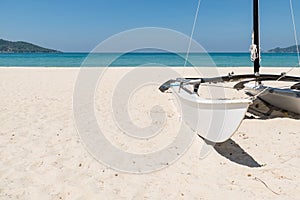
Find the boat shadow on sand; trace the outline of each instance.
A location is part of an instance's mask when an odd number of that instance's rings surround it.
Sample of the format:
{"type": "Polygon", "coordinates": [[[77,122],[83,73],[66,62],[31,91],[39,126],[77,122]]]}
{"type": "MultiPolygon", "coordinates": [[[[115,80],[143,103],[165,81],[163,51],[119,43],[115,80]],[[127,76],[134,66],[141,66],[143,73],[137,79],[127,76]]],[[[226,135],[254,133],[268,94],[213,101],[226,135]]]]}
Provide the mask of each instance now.
{"type": "Polygon", "coordinates": [[[253,168],[262,167],[262,165],[260,164],[250,155],[243,149],[234,141],[231,139],[228,140],[222,143],[214,143],[204,139],[204,138],[199,135],[198,136],[203,139],[206,144],[213,147],[217,153],[218,153],[222,156],[235,163],[253,168]]]}

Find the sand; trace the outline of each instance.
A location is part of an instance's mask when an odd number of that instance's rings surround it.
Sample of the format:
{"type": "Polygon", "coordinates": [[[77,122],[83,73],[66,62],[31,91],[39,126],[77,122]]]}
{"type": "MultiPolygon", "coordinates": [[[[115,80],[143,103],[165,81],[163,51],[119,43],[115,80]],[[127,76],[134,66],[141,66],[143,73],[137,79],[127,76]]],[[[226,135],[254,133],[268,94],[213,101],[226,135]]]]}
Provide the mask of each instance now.
{"type": "MultiPolygon", "coordinates": [[[[131,173],[115,170],[99,161],[90,154],[78,133],[73,111],[73,96],[76,80],[79,70],[75,68],[8,68],[2,67],[0,73],[0,199],[299,199],[300,187],[300,137],[299,120],[284,118],[262,119],[245,119],[233,137],[225,143],[215,145],[204,159],[200,159],[200,152],[206,147],[204,141],[186,128],[187,135],[193,135],[192,143],[184,154],[180,155],[174,163],[162,163],[160,167],[165,168],[149,173],[131,173]]],[[[106,80],[96,89],[95,116],[101,124],[103,133],[113,145],[126,152],[147,154],[158,149],[162,149],[175,138],[179,116],[175,107],[172,102],[172,94],[162,94],[152,86],[145,86],[146,90],[136,90],[131,99],[135,104],[129,103],[130,117],[136,125],[142,127],[150,124],[149,110],[153,104],[164,103],[168,121],[164,123],[162,132],[147,140],[141,140],[127,136],[114,123],[114,118],[111,111],[112,97],[111,90],[130,68],[113,68],[108,70],[102,80],[106,80]]],[[[220,72],[226,74],[233,70],[240,73],[249,72],[248,68],[222,68],[220,72]]],[[[263,70],[272,72],[285,71],[285,69],[269,68],[263,70]]],[[[299,74],[299,69],[293,73],[299,74]]],[[[189,69],[183,72],[189,74],[189,69]]]]}

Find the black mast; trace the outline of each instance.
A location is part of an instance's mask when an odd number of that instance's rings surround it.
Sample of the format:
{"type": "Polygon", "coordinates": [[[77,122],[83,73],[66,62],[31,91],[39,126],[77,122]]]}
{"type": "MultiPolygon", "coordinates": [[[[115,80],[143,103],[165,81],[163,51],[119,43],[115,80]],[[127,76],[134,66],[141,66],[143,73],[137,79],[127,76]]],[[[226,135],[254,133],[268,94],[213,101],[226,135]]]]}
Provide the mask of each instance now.
{"type": "Polygon", "coordinates": [[[260,63],[260,55],[259,32],[259,0],[253,0],[253,23],[254,39],[254,43],[257,47],[257,57],[254,61],[254,73],[258,74],[259,73],[260,63]]]}

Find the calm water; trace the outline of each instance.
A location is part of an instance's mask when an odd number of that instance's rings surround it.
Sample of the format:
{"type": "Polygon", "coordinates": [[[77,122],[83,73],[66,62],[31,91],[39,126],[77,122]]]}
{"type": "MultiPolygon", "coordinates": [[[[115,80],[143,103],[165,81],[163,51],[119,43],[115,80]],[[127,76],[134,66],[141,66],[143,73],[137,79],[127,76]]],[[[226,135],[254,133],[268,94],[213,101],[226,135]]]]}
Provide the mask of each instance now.
{"type": "MultiPolygon", "coordinates": [[[[159,53],[131,53],[122,55],[114,53],[96,53],[92,54],[84,53],[59,53],[55,54],[41,53],[11,53],[13,54],[0,53],[0,66],[34,66],[57,67],[69,67],[92,66],[139,66],[143,65],[150,66],[159,66],[163,65],[170,66],[183,66],[185,62],[185,54],[159,53]]],[[[186,64],[189,66],[193,65],[200,66],[211,66],[215,65],[220,67],[235,66],[252,66],[249,53],[219,53],[201,54],[191,53],[189,59],[190,63],[186,64]]],[[[278,54],[264,53],[262,56],[262,66],[279,67],[289,67],[297,65],[297,54],[278,54]]]]}

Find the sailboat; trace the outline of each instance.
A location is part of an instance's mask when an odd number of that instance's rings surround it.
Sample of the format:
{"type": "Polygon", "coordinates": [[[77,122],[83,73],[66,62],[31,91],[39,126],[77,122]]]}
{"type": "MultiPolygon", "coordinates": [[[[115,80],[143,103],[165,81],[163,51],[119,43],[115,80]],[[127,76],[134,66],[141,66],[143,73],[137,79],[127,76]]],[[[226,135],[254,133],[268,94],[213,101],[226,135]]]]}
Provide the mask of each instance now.
{"type": "Polygon", "coordinates": [[[278,75],[272,74],[260,74],[260,52],[259,29],[259,0],[253,0],[253,26],[252,43],[250,48],[251,52],[251,59],[254,64],[254,74],[249,74],[235,75],[229,74],[225,76],[204,78],[180,78],[172,79],[166,82],[159,87],[160,92],[165,92],[171,88],[175,96],[180,100],[182,112],[182,121],[186,123],[193,131],[197,132],[200,136],[209,141],[217,143],[223,142],[229,139],[236,132],[244,118],[250,104],[257,98],[261,98],[266,102],[281,109],[291,111],[300,114],[300,77],[292,76],[282,73],[278,75]],[[220,99],[206,98],[199,96],[199,88],[204,84],[226,83],[227,82],[237,82],[233,88],[237,90],[243,90],[251,97],[236,99],[220,99]],[[283,82],[290,82],[295,84],[292,87],[282,88],[266,86],[265,83],[270,81],[283,82]]]}

